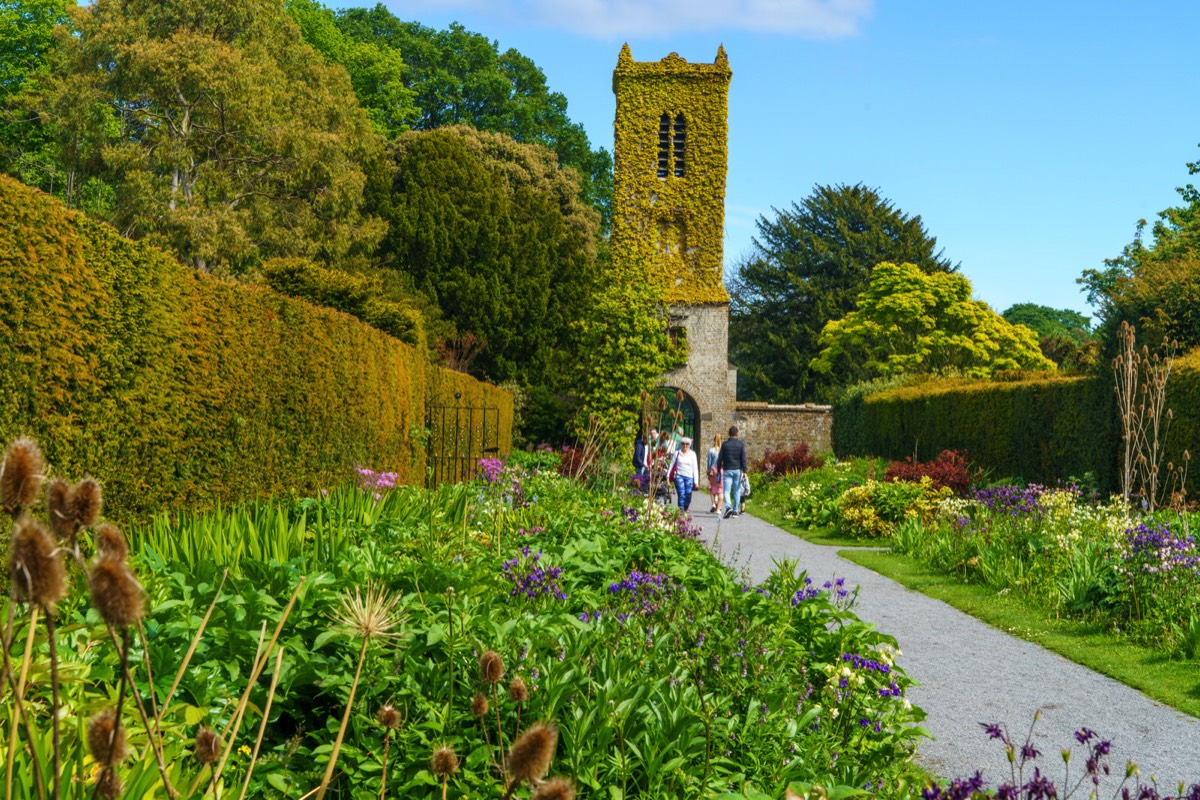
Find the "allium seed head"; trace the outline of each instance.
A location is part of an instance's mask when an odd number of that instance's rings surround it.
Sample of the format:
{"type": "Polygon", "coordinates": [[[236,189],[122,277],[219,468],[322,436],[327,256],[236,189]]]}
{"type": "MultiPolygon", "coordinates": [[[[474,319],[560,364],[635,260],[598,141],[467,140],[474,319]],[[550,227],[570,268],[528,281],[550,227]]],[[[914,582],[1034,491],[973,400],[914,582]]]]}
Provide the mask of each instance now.
{"type": "Polygon", "coordinates": [[[55,552],[55,548],[49,532],[40,522],[26,518],[18,522],[10,546],[10,569],[13,587],[18,599],[27,600],[49,612],[64,595],[66,591],[65,571],[60,553],[55,552]]]}
{"type": "Polygon", "coordinates": [[[482,717],[488,713],[489,705],[487,698],[481,693],[476,693],[471,703],[470,710],[473,717],[482,717]]]}
{"type": "Polygon", "coordinates": [[[524,680],[520,677],[516,677],[510,682],[508,690],[509,697],[513,702],[518,704],[526,702],[529,698],[529,693],[528,688],[524,680]]]}
{"type": "Polygon", "coordinates": [[[114,800],[122,795],[123,784],[114,767],[105,767],[99,773],[96,780],[96,792],[101,799],[108,800],[114,800]]]}
{"type": "Polygon", "coordinates": [[[459,760],[453,749],[449,747],[442,747],[435,750],[431,758],[430,767],[434,775],[440,779],[445,779],[457,772],[459,765],[459,760]]]}
{"type": "Polygon", "coordinates": [[[376,716],[379,723],[389,730],[394,730],[399,728],[401,724],[401,714],[395,707],[390,704],[386,704],[379,709],[376,716]]]}
{"type": "Polygon", "coordinates": [[[548,771],[556,748],[558,732],[554,724],[540,722],[535,724],[519,737],[513,745],[509,755],[508,763],[511,776],[515,782],[525,782],[541,779],[548,771]]]}
{"type": "Polygon", "coordinates": [[[134,624],[142,617],[144,608],[142,587],[126,563],[113,558],[101,557],[94,561],[89,580],[93,603],[105,621],[114,628],[122,629],[134,624]]]}
{"type": "Polygon", "coordinates": [[[222,743],[220,737],[214,730],[206,728],[200,728],[197,733],[195,741],[195,757],[203,764],[214,764],[220,756],[222,749],[222,743]]]}
{"type": "Polygon", "coordinates": [[[119,528],[109,523],[104,523],[96,530],[95,543],[97,554],[103,558],[124,561],[128,558],[129,549],[124,536],[119,528]]]}
{"type": "Polygon", "coordinates": [[[483,682],[489,685],[493,685],[499,682],[502,678],[504,674],[504,665],[503,660],[499,654],[493,650],[489,650],[482,655],[479,661],[480,675],[483,682]]]}
{"type": "Polygon", "coordinates": [[[49,520],[51,528],[58,540],[63,541],[69,539],[73,533],[70,519],[71,515],[72,491],[70,486],[65,480],[56,477],[48,483],[46,494],[46,498],[49,520]]]}
{"type": "Polygon", "coordinates": [[[0,505],[14,515],[18,510],[32,506],[36,501],[43,479],[44,462],[42,452],[34,440],[23,437],[12,442],[7,449],[3,461],[0,465],[0,505]]]}
{"type": "Polygon", "coordinates": [[[113,709],[105,709],[90,719],[87,730],[87,740],[90,752],[99,764],[104,765],[121,763],[129,754],[125,739],[125,730],[117,725],[117,719],[113,709]]]}
{"type": "Polygon", "coordinates": [[[71,516],[76,532],[81,529],[93,525],[99,516],[102,505],[102,491],[99,483],[91,477],[86,477],[73,487],[71,499],[71,516]]]}
{"type": "Polygon", "coordinates": [[[531,800],[573,800],[576,796],[576,790],[573,782],[565,778],[553,778],[540,785],[531,797],[531,800]]]}

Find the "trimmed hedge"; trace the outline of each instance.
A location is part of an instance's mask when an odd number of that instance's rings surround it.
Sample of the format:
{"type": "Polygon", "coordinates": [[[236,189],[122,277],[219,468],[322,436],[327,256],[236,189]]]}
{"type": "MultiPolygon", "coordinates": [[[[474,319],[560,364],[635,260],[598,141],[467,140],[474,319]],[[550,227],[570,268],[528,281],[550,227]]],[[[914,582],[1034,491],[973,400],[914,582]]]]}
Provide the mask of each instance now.
{"type": "Polygon", "coordinates": [[[914,455],[923,460],[948,449],[964,452],[970,461],[999,475],[1047,483],[1092,472],[1102,490],[1117,489],[1117,458],[1121,435],[1111,383],[1097,378],[1051,378],[1008,382],[956,380],[936,380],[862,396],[850,396],[834,409],[835,423],[844,414],[841,425],[835,425],[833,446],[838,455],[874,455],[897,460],[914,455]]]}
{"type": "Polygon", "coordinates": [[[311,492],[349,479],[356,463],[399,473],[405,483],[425,480],[425,405],[448,385],[501,409],[501,449],[507,453],[511,441],[512,397],[455,372],[440,380],[421,352],[341,312],[286,298],[270,290],[226,282],[184,267],[160,250],[121,238],[113,230],[12,179],[0,178],[0,442],[24,433],[38,438],[55,472],[72,478],[91,473],[105,485],[107,517],[139,521],[158,511],[183,506],[199,508],[258,497],[311,492]]]}

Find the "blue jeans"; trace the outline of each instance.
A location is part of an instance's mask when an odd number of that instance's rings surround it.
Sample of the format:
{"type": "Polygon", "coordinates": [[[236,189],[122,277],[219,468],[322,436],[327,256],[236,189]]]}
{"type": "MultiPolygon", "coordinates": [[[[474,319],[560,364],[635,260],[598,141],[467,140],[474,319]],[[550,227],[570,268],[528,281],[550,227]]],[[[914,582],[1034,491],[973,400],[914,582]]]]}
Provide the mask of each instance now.
{"type": "Polygon", "coordinates": [[[726,470],[724,474],[723,487],[723,491],[725,499],[725,508],[732,509],[735,513],[739,512],[742,488],[742,478],[743,472],[740,470],[726,470]]]}
{"type": "Polygon", "coordinates": [[[675,485],[677,493],[677,500],[679,508],[684,511],[689,510],[695,483],[694,479],[677,474],[675,478],[675,485]]]}

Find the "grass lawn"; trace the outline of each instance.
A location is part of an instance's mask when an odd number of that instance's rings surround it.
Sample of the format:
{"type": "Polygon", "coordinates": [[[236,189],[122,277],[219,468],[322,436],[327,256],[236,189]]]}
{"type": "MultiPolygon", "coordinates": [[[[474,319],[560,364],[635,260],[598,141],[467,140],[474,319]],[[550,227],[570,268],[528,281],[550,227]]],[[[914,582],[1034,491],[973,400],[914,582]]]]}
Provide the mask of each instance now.
{"type": "MultiPolygon", "coordinates": [[[[1200,717],[1200,673],[1194,662],[1170,659],[1162,654],[1126,641],[1091,624],[1049,617],[1043,609],[1018,596],[1000,594],[985,585],[964,583],[959,578],[923,565],[908,557],[888,552],[851,550],[839,553],[846,559],[893,579],[907,587],[937,599],[1015,636],[1037,644],[1139,690],[1153,699],[1191,715],[1200,717]]],[[[805,535],[805,539],[818,543],[838,543],[821,540],[829,535],[817,530],[817,536],[805,535]]]]}

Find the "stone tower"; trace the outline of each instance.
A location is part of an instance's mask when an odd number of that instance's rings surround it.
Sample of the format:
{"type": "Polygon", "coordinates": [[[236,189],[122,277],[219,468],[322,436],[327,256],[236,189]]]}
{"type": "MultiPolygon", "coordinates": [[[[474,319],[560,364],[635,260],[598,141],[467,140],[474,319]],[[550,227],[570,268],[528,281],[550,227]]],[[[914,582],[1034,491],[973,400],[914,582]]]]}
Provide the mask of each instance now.
{"type": "Polygon", "coordinates": [[[664,386],[685,392],[686,431],[697,439],[697,450],[703,453],[715,432],[723,434],[735,415],[736,371],[728,363],[728,323],[729,297],[723,283],[724,204],[727,169],[727,101],[731,72],[723,46],[712,64],[690,64],[674,52],[657,62],[635,62],[627,43],[622,47],[613,77],[613,89],[616,96],[612,256],[619,265],[636,267],[657,278],[671,311],[671,334],[687,338],[688,360],[663,377],[664,386]]]}

